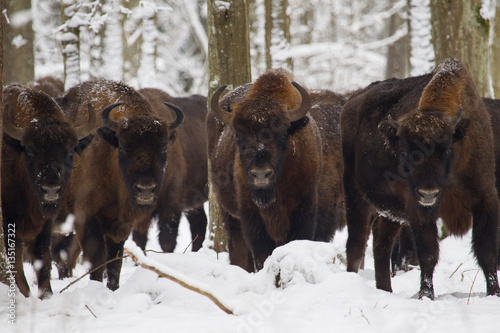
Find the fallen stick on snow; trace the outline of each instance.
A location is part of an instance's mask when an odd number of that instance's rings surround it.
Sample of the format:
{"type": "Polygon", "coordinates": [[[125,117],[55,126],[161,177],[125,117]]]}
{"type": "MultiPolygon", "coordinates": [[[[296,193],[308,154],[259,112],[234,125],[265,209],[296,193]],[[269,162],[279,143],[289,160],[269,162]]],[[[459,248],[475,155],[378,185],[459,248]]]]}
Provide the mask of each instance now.
{"type": "Polygon", "coordinates": [[[189,283],[186,282],[187,278],[182,277],[179,273],[174,272],[166,273],[166,271],[170,271],[170,269],[161,264],[155,262],[149,258],[146,258],[141,249],[134,243],[126,241],[124,252],[140,266],[144,268],[155,272],[161,277],[163,277],[175,282],[184,287],[207,297],[221,309],[228,314],[234,315],[233,311],[227,307],[204,286],[200,287],[194,286],[195,283],[192,281],[189,283]]]}

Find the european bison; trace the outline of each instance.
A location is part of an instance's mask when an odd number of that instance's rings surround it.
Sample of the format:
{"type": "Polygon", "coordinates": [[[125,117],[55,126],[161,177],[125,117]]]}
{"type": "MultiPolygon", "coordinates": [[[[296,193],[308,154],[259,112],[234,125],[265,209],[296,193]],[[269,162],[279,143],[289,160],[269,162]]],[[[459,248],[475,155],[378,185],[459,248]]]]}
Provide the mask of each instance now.
{"type": "MultiPolygon", "coordinates": [[[[66,118],[57,104],[47,94],[17,85],[11,85],[4,88],[3,115],[4,129],[2,151],[2,207],[3,225],[8,255],[11,262],[15,262],[14,272],[17,285],[21,293],[28,298],[30,289],[23,270],[23,252],[25,247],[36,269],[40,297],[46,297],[52,294],[50,279],[51,264],[50,245],[52,222],[57,214],[73,168],[73,155],[75,151],[79,152],[83,144],[89,140],[89,134],[95,123],[95,117],[90,116],[87,123],[77,128],[66,118]]],[[[82,107],[87,108],[86,102],[82,107]]]]}
{"type": "MultiPolygon", "coordinates": [[[[75,215],[75,228],[78,242],[74,242],[70,252],[70,268],[74,266],[81,247],[84,261],[89,261],[94,269],[108,260],[123,256],[123,244],[130,234],[134,223],[151,216],[157,202],[167,163],[167,148],[174,139],[176,130],[184,120],[183,112],[176,106],[167,104],[177,116],[170,123],[155,113],[150,103],[134,89],[122,83],[108,80],[96,80],[82,83],[68,90],[64,96],[57,100],[70,119],[77,121],[82,117],[78,110],[83,101],[90,100],[95,106],[96,116],[99,120],[94,130],[98,134],[80,158],[75,159],[75,167],[65,201],[67,210],[75,215]]],[[[107,264],[107,287],[115,291],[119,286],[119,277],[122,263],[121,259],[107,264]]],[[[105,267],[101,267],[90,274],[90,279],[102,281],[105,267]]]]}
{"type": "Polygon", "coordinates": [[[374,231],[374,250],[376,281],[377,288],[392,292],[390,277],[390,256],[393,242],[403,222],[408,222],[414,235],[421,272],[420,298],[425,297],[434,298],[433,273],[439,254],[436,220],[441,216],[450,234],[463,235],[473,223],[473,250],[486,278],[488,295],[500,295],[496,270],[498,210],[498,198],[494,184],[495,162],[492,131],[489,116],[464,65],[457,59],[446,59],[438,65],[432,73],[400,80],[392,79],[373,83],[351,97],[344,107],[341,120],[344,167],[344,185],[349,236],[346,247],[348,271],[357,272],[369,233],[369,214],[373,208],[381,215],[380,221],[374,231]]]}
{"type": "MultiPolygon", "coordinates": [[[[192,248],[194,252],[200,249],[205,237],[207,222],[207,218],[202,204],[208,199],[205,190],[207,180],[207,165],[205,119],[207,112],[207,98],[199,95],[193,95],[188,97],[174,98],[161,90],[152,88],[138,90],[151,104],[154,110],[164,118],[168,120],[172,118],[171,111],[164,107],[164,102],[169,102],[181,108],[185,114],[185,121],[182,127],[177,130],[176,139],[168,151],[169,157],[168,161],[169,165],[165,172],[154,214],[158,216],[159,236],[159,242],[163,251],[172,253],[175,248],[181,214],[184,212],[190,224],[192,240],[192,248]]],[[[147,232],[151,223],[151,219],[149,217],[135,224],[133,234],[133,239],[144,251],[147,241],[147,232]]]]}
{"type": "Polygon", "coordinates": [[[27,85],[34,90],[38,91],[42,91],[49,95],[50,97],[54,98],[58,98],[64,94],[64,83],[61,79],[48,75],[50,76],[45,76],[38,79],[31,83],[27,85]]]}
{"type": "Polygon", "coordinates": [[[227,229],[229,237],[230,262],[251,271],[262,269],[265,260],[276,247],[297,239],[331,240],[336,229],[343,225],[342,162],[340,154],[339,115],[344,99],[340,96],[327,91],[310,93],[292,80],[291,74],[283,69],[276,69],[263,74],[254,83],[239,87],[223,97],[219,103],[219,97],[225,88],[221,87],[212,97],[210,110],[207,117],[208,151],[211,181],[216,199],[220,206],[220,217],[227,229]]]}

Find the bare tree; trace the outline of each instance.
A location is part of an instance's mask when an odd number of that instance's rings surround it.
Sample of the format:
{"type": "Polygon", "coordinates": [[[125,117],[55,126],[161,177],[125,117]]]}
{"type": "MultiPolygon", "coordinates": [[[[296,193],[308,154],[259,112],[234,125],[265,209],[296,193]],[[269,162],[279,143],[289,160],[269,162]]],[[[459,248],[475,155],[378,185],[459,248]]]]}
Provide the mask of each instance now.
{"type": "Polygon", "coordinates": [[[61,13],[63,28],[63,33],[61,39],[63,47],[64,71],[65,90],[66,90],[80,82],[80,39],[79,24],[72,22],[73,17],[77,16],[78,4],[77,0],[61,0],[61,13]]]}
{"type": "MultiPolygon", "coordinates": [[[[208,0],[208,9],[207,26],[209,46],[208,51],[208,66],[209,78],[208,107],[210,107],[211,97],[217,88],[224,84],[228,85],[228,90],[247,83],[251,81],[250,53],[249,44],[249,0],[234,1],[230,3],[212,0],[208,0]]],[[[218,252],[227,251],[227,238],[224,227],[220,223],[218,206],[214,199],[213,194],[209,192],[210,210],[210,236],[214,244],[214,249],[218,252]]],[[[211,180],[209,174],[209,188],[211,188],[211,180]]]]}
{"type": "Polygon", "coordinates": [[[5,25],[5,41],[4,55],[6,62],[10,65],[4,68],[3,79],[6,83],[18,82],[21,83],[26,83],[34,79],[34,52],[33,48],[34,34],[32,26],[31,5],[31,0],[2,0],[8,19],[5,25]]]}
{"type": "Polygon", "coordinates": [[[288,56],[284,56],[290,47],[291,38],[290,35],[290,19],[287,13],[288,11],[288,0],[265,0],[265,48],[266,70],[273,68],[282,67],[292,70],[292,59],[288,56]]]}
{"type": "MultiPolygon", "coordinates": [[[[398,78],[403,78],[407,76],[408,72],[409,52],[408,48],[409,44],[408,34],[388,46],[387,58],[386,75],[387,78],[395,77],[398,78]]],[[[402,17],[403,11],[399,11],[392,14],[388,21],[388,36],[394,35],[401,26],[407,26],[406,19],[402,17]]],[[[400,2],[402,0],[391,0],[389,4],[392,8],[396,2],[400,2]]]]}
{"type": "Polygon", "coordinates": [[[499,98],[500,96],[500,3],[496,8],[496,14],[494,23],[494,27],[491,38],[492,38],[490,45],[491,45],[491,67],[490,67],[492,82],[492,88],[494,93],[494,97],[499,98]]]}
{"type": "Polygon", "coordinates": [[[490,96],[488,77],[489,77],[489,58],[488,39],[490,31],[490,20],[485,14],[482,9],[483,3],[481,0],[460,1],[451,1],[431,0],[432,30],[433,43],[436,56],[436,63],[445,58],[452,57],[460,58],[466,66],[473,79],[477,89],[481,96],[490,96]]]}

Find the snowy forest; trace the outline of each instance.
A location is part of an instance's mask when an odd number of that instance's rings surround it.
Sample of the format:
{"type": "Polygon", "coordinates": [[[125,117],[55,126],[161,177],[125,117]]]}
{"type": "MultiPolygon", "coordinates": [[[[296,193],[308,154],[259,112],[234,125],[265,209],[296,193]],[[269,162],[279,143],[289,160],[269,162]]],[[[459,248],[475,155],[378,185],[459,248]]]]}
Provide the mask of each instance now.
{"type": "MultiPolygon", "coordinates": [[[[209,106],[212,93],[224,83],[229,90],[253,81],[268,70],[281,67],[291,71],[295,82],[310,90],[326,89],[346,95],[375,81],[421,75],[430,72],[445,58],[459,58],[466,66],[481,97],[500,97],[500,0],[351,0],[16,0],[2,0],[2,42],[0,57],[0,81],[5,86],[12,83],[29,84],[43,77],[52,76],[63,81],[65,90],[87,80],[103,78],[122,82],[136,89],[158,88],[172,96],[202,95],[208,97],[209,106]]],[[[277,247],[259,272],[250,273],[230,263],[227,246],[218,234],[212,198],[203,207],[210,217],[207,235],[202,248],[194,253],[188,221],[183,214],[174,253],[164,253],[157,239],[158,229],[154,223],[149,230],[146,256],[131,239],[126,241],[120,288],[114,291],[86,276],[89,266],[79,261],[71,277],[58,280],[57,269],[53,264],[51,281],[54,294],[49,299],[25,298],[19,293],[13,298],[8,285],[0,283],[0,332],[135,332],[140,329],[155,332],[421,332],[497,332],[499,328],[500,298],[486,295],[486,284],[471,247],[472,230],[461,237],[444,237],[440,242],[440,259],[434,274],[435,300],[419,299],[420,269],[417,264],[392,275],[392,293],[376,289],[372,235],[367,245],[364,269],[357,274],[346,271],[346,252],[347,228],[338,231],[330,243],[299,240],[277,247]],[[195,286],[196,292],[185,288],[185,284],[195,286]],[[14,321],[11,316],[13,299],[15,304],[14,321]]],[[[37,270],[26,261],[25,274],[32,291],[37,289],[37,270]]],[[[5,282],[7,271],[1,270],[0,280],[5,282]]]]}

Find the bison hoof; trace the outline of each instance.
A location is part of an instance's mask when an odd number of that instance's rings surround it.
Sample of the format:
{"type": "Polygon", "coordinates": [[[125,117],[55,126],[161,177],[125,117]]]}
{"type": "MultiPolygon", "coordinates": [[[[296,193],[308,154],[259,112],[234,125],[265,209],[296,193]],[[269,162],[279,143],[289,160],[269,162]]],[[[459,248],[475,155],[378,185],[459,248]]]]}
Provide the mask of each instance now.
{"type": "Polygon", "coordinates": [[[119,288],[119,284],[118,282],[108,281],[107,286],[107,288],[111,290],[111,291],[115,291],[119,288]]]}
{"type": "Polygon", "coordinates": [[[419,299],[423,299],[425,297],[430,299],[431,300],[435,300],[435,298],[434,291],[431,289],[421,289],[419,292],[418,297],[419,299]]]}

